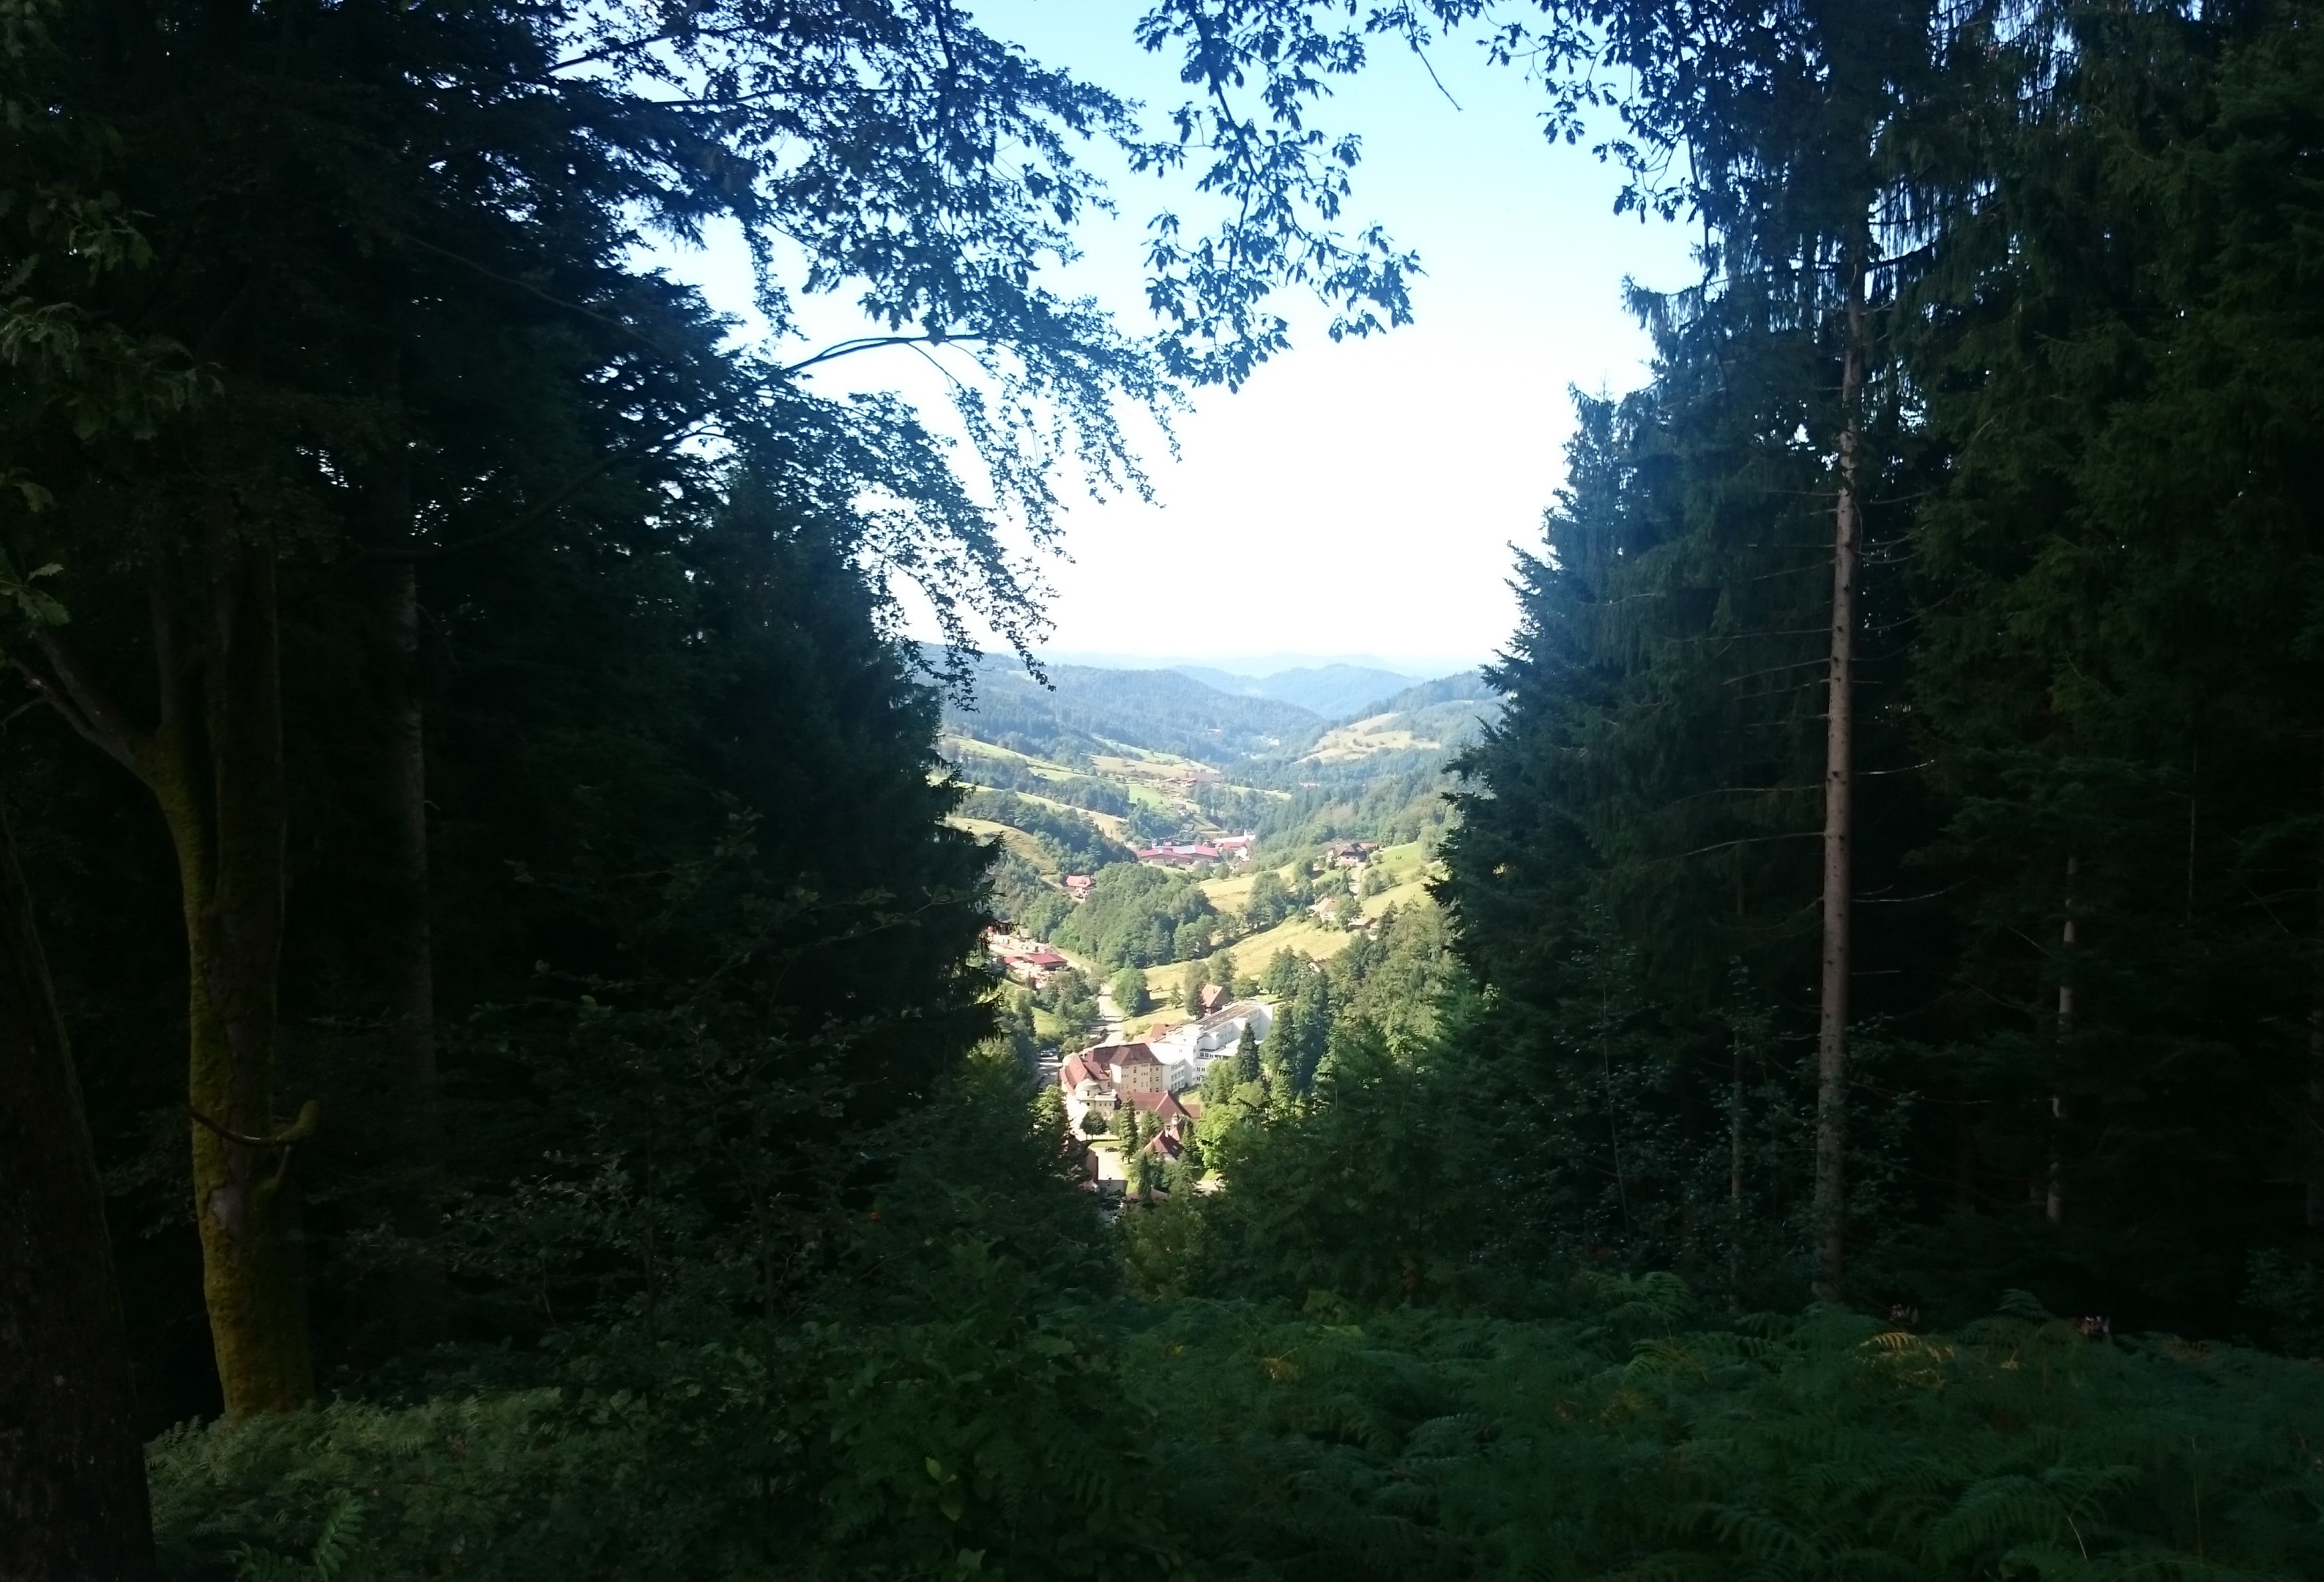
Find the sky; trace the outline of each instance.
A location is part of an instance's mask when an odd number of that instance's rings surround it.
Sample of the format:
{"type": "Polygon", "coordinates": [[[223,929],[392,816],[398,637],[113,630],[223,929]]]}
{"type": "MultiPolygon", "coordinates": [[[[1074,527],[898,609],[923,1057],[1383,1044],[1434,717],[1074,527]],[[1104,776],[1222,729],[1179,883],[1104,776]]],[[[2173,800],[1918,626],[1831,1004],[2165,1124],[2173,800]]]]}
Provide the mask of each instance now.
{"type": "MultiPolygon", "coordinates": [[[[1361,132],[1366,143],[1348,218],[1383,221],[1400,245],[1418,249],[1426,275],[1415,285],[1416,323],[1365,342],[1331,343],[1319,309],[1286,298],[1296,347],[1236,393],[1203,391],[1179,422],[1176,460],[1157,441],[1146,450],[1157,499],[1091,502],[1068,486],[1063,558],[1048,560],[1050,652],[1080,660],[1192,659],[1250,671],[1254,656],[1370,657],[1424,675],[1483,661],[1505,643],[1515,622],[1511,543],[1534,545],[1562,476],[1572,389],[1620,392],[1643,382],[1646,338],[1620,307],[1625,279],[1667,289],[1692,277],[1686,236],[1676,226],[1611,213],[1618,178],[1583,147],[1548,147],[1538,130],[1539,89],[1457,38],[1431,52],[1436,78],[1400,46],[1379,51],[1366,74],[1339,87],[1318,124],[1361,132]]],[[[1130,31],[1142,0],[988,0],[973,8],[987,31],[1023,44],[1038,59],[1145,101],[1153,125],[1183,97],[1174,65],[1138,50],[1130,31]]],[[[1144,327],[1137,248],[1152,211],[1189,203],[1184,187],[1124,174],[1114,184],[1120,217],[1093,224],[1066,282],[1144,327]]],[[[825,365],[821,389],[896,388],[939,412],[915,353],[886,350],[825,365]]],[[[669,263],[724,309],[747,316],[750,283],[737,246],[715,245],[669,263]]],[[[838,339],[853,331],[853,309],[826,298],[804,315],[811,339],[838,339]]]]}

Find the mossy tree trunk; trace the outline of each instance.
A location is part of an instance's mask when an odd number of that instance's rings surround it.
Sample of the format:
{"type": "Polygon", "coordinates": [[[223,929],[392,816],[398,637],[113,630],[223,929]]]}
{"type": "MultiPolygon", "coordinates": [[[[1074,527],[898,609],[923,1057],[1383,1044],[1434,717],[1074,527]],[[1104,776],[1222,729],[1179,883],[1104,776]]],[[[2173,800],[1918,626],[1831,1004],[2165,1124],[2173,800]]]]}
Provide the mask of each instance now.
{"type": "Polygon", "coordinates": [[[199,560],[152,597],[158,723],[149,731],[134,727],[53,632],[42,640],[53,675],[44,689],[74,728],[132,770],[153,794],[173,844],[180,875],[189,966],[189,1108],[194,1191],[215,1358],[228,1417],[295,1408],[312,1395],[312,1374],[293,1245],[297,1207],[290,1152],[316,1124],[311,1103],[288,1125],[281,1118],[273,1084],[285,879],[285,804],[276,573],[272,547],[227,529],[212,533],[199,560]]]}
{"type": "Polygon", "coordinates": [[[71,1577],[118,1582],[152,1577],[154,1568],[143,1452],[134,1427],[134,1390],[98,1176],[73,1067],[22,873],[4,819],[0,819],[0,1582],[71,1577]]]}

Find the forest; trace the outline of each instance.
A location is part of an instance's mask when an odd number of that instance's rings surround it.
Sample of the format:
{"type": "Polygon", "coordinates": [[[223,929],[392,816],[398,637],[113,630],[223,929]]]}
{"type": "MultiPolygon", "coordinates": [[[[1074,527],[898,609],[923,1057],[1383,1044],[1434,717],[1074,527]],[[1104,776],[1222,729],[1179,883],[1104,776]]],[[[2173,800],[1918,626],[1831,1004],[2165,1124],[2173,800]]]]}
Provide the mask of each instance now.
{"type": "MultiPolygon", "coordinates": [[[[953,0],[0,0],[0,1582],[754,1578],[2303,1578],[2324,1575],[2324,8],[2290,0],[1142,0],[1119,22],[1186,90],[1158,110],[1034,59],[953,0]],[[1286,839],[1333,837],[1369,798],[1442,857],[1432,904],[1392,908],[1330,960],[1241,961],[1280,1017],[1206,1072],[1190,1152],[1106,1200],[980,940],[1016,856],[960,828],[972,799],[1096,858],[1110,809],[954,773],[945,720],[977,708],[1041,750],[1102,744],[1034,661],[1063,493],[1146,490],[1146,433],[1291,355],[1290,300],[1342,339],[1395,331],[1426,243],[1361,221],[1361,138],[1331,93],[1380,60],[1471,48],[1538,90],[1544,159],[1602,161],[1628,211],[1697,236],[1697,278],[1586,310],[1634,315],[1655,350],[1639,389],[1589,394],[1517,575],[1523,619],[1486,678],[1495,717],[1452,762],[1314,780],[1278,811],[1286,839]],[[1090,217],[1158,192],[1138,322],[1055,285],[1090,217]],[[750,340],[654,251],[739,237],[772,339],[750,340]],[[814,369],[899,347],[945,368],[949,411],[818,387],[814,369]],[[815,298],[861,308],[865,334],[810,341],[815,298]]],[[[1150,889],[1204,933],[1202,892],[1128,864],[1057,928],[1136,964],[1150,889]]],[[[1305,711],[1244,698],[1238,754],[1305,711]]]]}

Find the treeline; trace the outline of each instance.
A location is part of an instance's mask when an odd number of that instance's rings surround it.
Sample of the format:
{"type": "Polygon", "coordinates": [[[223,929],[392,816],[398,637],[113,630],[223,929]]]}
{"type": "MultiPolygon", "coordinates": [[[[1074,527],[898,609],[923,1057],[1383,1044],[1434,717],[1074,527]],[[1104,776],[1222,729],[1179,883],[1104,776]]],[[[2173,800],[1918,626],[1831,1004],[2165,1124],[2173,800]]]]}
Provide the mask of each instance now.
{"type": "MultiPolygon", "coordinates": [[[[1284,334],[1260,301],[1284,277],[1325,280],[1343,333],[1401,318],[1406,255],[1331,233],[1351,148],[1306,116],[1373,37],[1337,3],[1171,0],[1147,24],[1196,93],[1176,142],[1144,142],[1120,100],[1039,69],[947,6],[145,5],[100,0],[0,13],[6,640],[23,701],[0,748],[14,832],[0,867],[0,1574],[578,1578],[1651,1576],[2310,1577],[2324,1572],[2318,1369],[2234,1343],[2315,1347],[2319,845],[2315,258],[2324,53],[2312,5],[1486,6],[1449,0],[1370,18],[1397,55],[1494,9],[1499,52],[1545,75],[1558,131],[1618,85],[1634,202],[1689,209],[1707,238],[1709,285],[1646,308],[1662,352],[1651,388],[1586,415],[1502,684],[1511,712],[1474,755],[1442,911],[1405,909],[1323,970],[1280,959],[1280,1052],[1240,1051],[1196,1141],[1216,1180],[1102,1217],[1055,1089],[1034,1090],[975,949],[988,856],[957,832],[889,577],[928,572],[938,607],[1031,627],[992,524],[899,405],[822,402],[638,257],[644,239],[738,225],[770,265],[795,256],[961,371],[971,437],[1040,528],[1048,435],[1107,472],[1111,401],[1245,375],[1284,334]],[[1097,193],[1066,154],[1091,130],[1134,160],[1205,159],[1228,235],[1152,234],[1154,344],[1031,286],[1097,193]]],[[[1118,865],[1103,874],[1185,905],[1184,878],[1118,865]]]]}
{"type": "Polygon", "coordinates": [[[966,682],[971,622],[1020,653],[1040,610],[1001,522],[1051,539],[1059,463],[1101,490],[1137,476],[1120,420],[1168,412],[1185,385],[1245,377],[1280,341],[1219,304],[1257,301],[1328,256],[1337,311],[1401,317],[1401,274],[1332,230],[1305,159],[1209,173],[1277,219],[1279,245],[1153,256],[1175,322],[1137,336],[1046,282],[1101,189],[1078,151],[1148,149],[1124,100],[1037,64],[948,6],[711,2],[677,14],[568,4],[426,6],[28,0],[0,21],[0,633],[14,696],[0,754],[12,832],[0,865],[0,1576],[152,1575],[140,1436],[175,1420],[292,1419],[320,1393],[429,1402],[653,1374],[669,1346],[780,1349],[856,1243],[841,1234],[899,1167],[899,1133],[994,1025],[993,987],[976,954],[989,855],[946,824],[933,680],[966,682]],[[905,344],[951,367],[968,439],[956,455],[894,396],[821,397],[806,369],[905,344]],[[772,340],[755,347],[653,259],[716,234],[744,245],[772,340]],[[795,347],[798,290],[850,295],[883,332],[823,348],[795,347]],[[899,643],[908,597],[945,641],[899,643]]]}
{"type": "Polygon", "coordinates": [[[1066,913],[1055,929],[1056,940],[1070,948],[1084,952],[1107,967],[1154,967],[1207,955],[1222,941],[1222,919],[1198,883],[1186,874],[1128,861],[1098,871],[1089,897],[1066,913]]]}
{"type": "Polygon", "coordinates": [[[2027,17],[1920,7],[1807,22],[1786,60],[1853,63],[1664,127],[1698,157],[1718,268],[1701,290],[1637,301],[1658,349],[1653,383],[1619,401],[1583,400],[1565,488],[1523,571],[1524,626],[1497,679],[1512,695],[1506,722],[1470,756],[1445,890],[1465,961],[1493,996],[1471,1034],[1547,1146],[1528,1191],[1562,1206],[1542,1229],[1582,1256],[1688,1271],[1755,1305],[1805,1292],[1962,1316],[2008,1287],[2117,1322],[2317,1344],[2324,1213],[2324,521],[2313,474],[2324,449],[2323,321],[2306,282],[2319,264],[2324,48],[2311,5],[2036,7],[2027,17]],[[1818,128],[1839,136],[1867,153],[1834,162],[1818,128]]]}
{"type": "Polygon", "coordinates": [[[1280,862],[1307,856],[1319,847],[1333,840],[1365,839],[1390,845],[1439,840],[1454,818],[1445,797],[1454,785],[1442,753],[1413,753],[1401,766],[1374,758],[1337,764],[1296,765],[1300,777],[1287,800],[1272,799],[1253,805],[1253,827],[1259,837],[1259,860],[1280,862]]]}
{"type": "Polygon", "coordinates": [[[982,786],[971,789],[959,802],[961,815],[1003,824],[1036,837],[1063,871],[1087,874],[1132,856],[1129,847],[1107,835],[1090,819],[1070,810],[1051,807],[1010,791],[994,791],[982,786]]]}
{"type": "Polygon", "coordinates": [[[1222,692],[1176,671],[1135,671],[1050,664],[1038,681],[1007,656],[987,655],[977,664],[973,698],[954,701],[948,709],[947,728],[1008,748],[1065,763],[1086,763],[1093,756],[1119,753],[1124,745],[1220,763],[1299,750],[1324,728],[1321,717],[1296,705],[1271,698],[1222,692]]]}
{"type": "Polygon", "coordinates": [[[1119,817],[1128,815],[1133,809],[1126,790],[1115,784],[1085,775],[1045,777],[1019,759],[976,752],[963,746],[951,760],[957,776],[976,785],[1034,795],[1093,812],[1119,817]]]}

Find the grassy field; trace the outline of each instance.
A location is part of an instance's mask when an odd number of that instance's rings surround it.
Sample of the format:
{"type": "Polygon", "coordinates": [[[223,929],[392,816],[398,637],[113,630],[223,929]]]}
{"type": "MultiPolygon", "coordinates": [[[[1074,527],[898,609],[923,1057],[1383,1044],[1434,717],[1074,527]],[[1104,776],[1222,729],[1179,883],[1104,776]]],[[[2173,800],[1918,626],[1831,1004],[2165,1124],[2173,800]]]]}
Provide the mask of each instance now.
{"type": "MultiPolygon", "coordinates": [[[[1204,881],[1200,887],[1216,908],[1223,913],[1233,913],[1240,911],[1247,902],[1257,876],[1261,870],[1254,869],[1231,876],[1204,881]]],[[[1298,864],[1286,864],[1273,871],[1287,883],[1294,879],[1301,870],[1298,864]]],[[[1416,842],[1411,849],[1418,850],[1416,842]]]]}
{"type": "Polygon", "coordinates": [[[1305,915],[1235,943],[1231,948],[1240,969],[1256,975],[1262,973],[1269,960],[1280,950],[1288,948],[1314,960],[1326,960],[1346,948],[1355,937],[1350,932],[1319,924],[1305,915]]]}
{"type": "Polygon", "coordinates": [[[1438,748],[1442,743],[1417,735],[1401,724],[1402,715],[1384,714],[1358,720],[1327,732],[1302,762],[1343,763],[1385,753],[1438,748]]]}
{"type": "Polygon", "coordinates": [[[1056,879],[1057,872],[1055,862],[1044,846],[1033,837],[1012,827],[990,820],[954,815],[945,820],[951,825],[983,838],[997,838],[1010,850],[1031,864],[1046,878],[1056,879]]]}
{"type": "Polygon", "coordinates": [[[1052,778],[1071,778],[1082,772],[1061,764],[954,732],[944,732],[939,737],[939,748],[965,757],[982,756],[1010,760],[1025,764],[1035,772],[1052,778]]]}
{"type": "Polygon", "coordinates": [[[1433,904],[1428,894],[1426,877],[1417,877],[1366,897],[1362,904],[1366,918],[1379,918],[1392,907],[1406,907],[1415,904],[1433,904]]]}
{"type": "MultiPolygon", "coordinates": [[[[1189,1020],[1183,1009],[1173,1002],[1138,1016],[1124,1019],[1122,1028],[1126,1041],[1140,1039],[1151,1030],[1165,1023],[1175,1026],[1189,1020]]],[[[1165,976],[1173,969],[1163,967],[1149,969],[1149,976],[1155,988],[1175,990],[1177,985],[1165,976]]]]}
{"type": "Polygon", "coordinates": [[[1240,911],[1247,902],[1256,877],[1255,874],[1247,873],[1229,877],[1203,881],[1199,887],[1215,908],[1224,914],[1240,911]]]}
{"type": "Polygon", "coordinates": [[[1370,863],[1375,884],[1399,884],[1416,877],[1425,865],[1424,847],[1420,841],[1413,841],[1383,847],[1373,853],[1370,863]]]}
{"type": "Polygon", "coordinates": [[[1121,816],[1100,812],[1029,792],[1017,791],[1025,800],[1089,819],[1109,836],[1118,840],[1127,840],[1126,831],[1127,819],[1121,816]]]}

